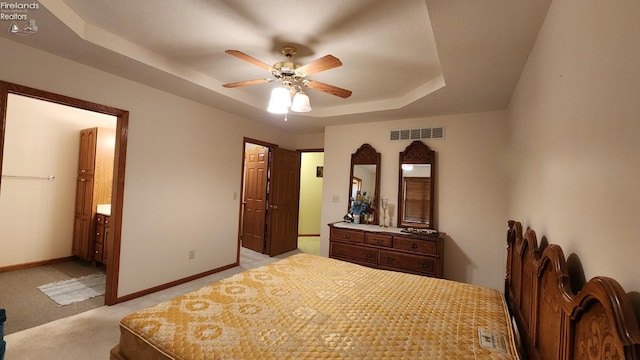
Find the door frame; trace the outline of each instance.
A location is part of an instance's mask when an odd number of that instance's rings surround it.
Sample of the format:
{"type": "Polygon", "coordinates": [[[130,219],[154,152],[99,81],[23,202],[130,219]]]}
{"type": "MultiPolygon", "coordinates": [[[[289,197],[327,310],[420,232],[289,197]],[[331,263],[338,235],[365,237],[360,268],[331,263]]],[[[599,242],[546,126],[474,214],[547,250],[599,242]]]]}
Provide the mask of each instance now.
{"type": "Polygon", "coordinates": [[[240,186],[239,209],[238,235],[237,242],[237,256],[236,261],[239,265],[240,261],[240,253],[243,230],[244,204],[245,171],[245,150],[247,144],[253,144],[262,146],[266,147],[270,149],[280,147],[276,144],[275,144],[247,137],[243,137],[242,147],[241,180],[240,186]]]}
{"type": "MultiPolygon", "coordinates": [[[[0,173],[1,175],[4,150],[4,145],[8,99],[10,93],[59,104],[113,116],[117,118],[116,129],[116,144],[114,154],[114,162],[112,192],[112,206],[111,219],[113,228],[111,241],[108,241],[108,252],[105,297],[105,305],[113,305],[119,302],[117,296],[120,260],[123,201],[127,143],[128,137],[128,127],[129,111],[49,92],[12,83],[0,81],[0,173]]],[[[3,183],[0,176],[0,188],[3,183]]]]}

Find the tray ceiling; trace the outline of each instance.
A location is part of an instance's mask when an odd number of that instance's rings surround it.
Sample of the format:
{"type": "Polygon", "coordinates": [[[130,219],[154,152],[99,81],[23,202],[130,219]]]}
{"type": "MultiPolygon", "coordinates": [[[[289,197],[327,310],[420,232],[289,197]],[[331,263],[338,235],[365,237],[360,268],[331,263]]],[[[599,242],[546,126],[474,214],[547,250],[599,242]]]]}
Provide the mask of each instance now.
{"type": "Polygon", "coordinates": [[[446,0],[349,0],[258,1],[254,0],[136,0],[41,0],[39,9],[31,12],[38,23],[38,33],[30,36],[17,36],[2,32],[3,37],[206,104],[243,117],[276,125],[295,132],[315,132],[328,125],[505,109],[548,9],[551,0],[446,0]],[[329,53],[342,60],[343,66],[315,74],[308,78],[354,91],[350,98],[344,99],[307,88],[313,110],[308,114],[291,113],[285,123],[282,116],[266,112],[267,101],[274,82],[232,89],[222,88],[223,83],[271,77],[264,70],[224,53],[228,49],[240,50],[270,65],[286,59],[279,51],[284,44],[298,47],[294,61],[302,65],[329,53]]]}

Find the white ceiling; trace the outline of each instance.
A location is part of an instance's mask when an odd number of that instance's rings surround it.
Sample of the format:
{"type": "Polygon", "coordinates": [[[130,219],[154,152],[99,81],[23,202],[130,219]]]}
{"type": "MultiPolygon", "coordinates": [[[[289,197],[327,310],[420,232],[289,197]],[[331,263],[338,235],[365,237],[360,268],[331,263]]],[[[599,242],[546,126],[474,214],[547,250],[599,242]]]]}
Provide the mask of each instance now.
{"type": "Polygon", "coordinates": [[[29,17],[37,21],[38,33],[28,36],[11,35],[2,30],[2,36],[172,93],[220,108],[243,117],[261,121],[297,132],[316,132],[328,125],[420,117],[446,114],[500,110],[506,108],[547,11],[551,0],[222,0],[40,0],[40,9],[29,11],[29,17]],[[272,77],[267,71],[223,52],[228,49],[239,50],[270,65],[287,59],[279,52],[282,45],[294,45],[299,50],[292,60],[302,65],[329,53],[342,60],[343,66],[311,75],[310,79],[352,90],[354,95],[344,99],[311,89],[307,90],[313,109],[309,114],[290,113],[286,123],[282,116],[265,112],[273,82],[230,89],[221,87],[225,83],[272,77]]]}

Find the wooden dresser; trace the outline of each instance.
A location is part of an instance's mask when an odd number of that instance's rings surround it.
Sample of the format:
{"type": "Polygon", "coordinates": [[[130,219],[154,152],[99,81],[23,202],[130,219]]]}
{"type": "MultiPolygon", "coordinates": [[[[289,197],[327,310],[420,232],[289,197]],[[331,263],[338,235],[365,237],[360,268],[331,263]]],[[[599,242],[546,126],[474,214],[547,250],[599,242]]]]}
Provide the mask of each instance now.
{"type": "Polygon", "coordinates": [[[398,228],[382,228],[376,225],[361,225],[340,222],[330,224],[330,242],[329,257],[370,267],[440,278],[443,277],[443,248],[445,233],[440,233],[438,237],[429,237],[421,235],[415,235],[404,233],[398,228]]]}
{"type": "Polygon", "coordinates": [[[105,264],[107,263],[107,257],[106,248],[108,235],[110,231],[110,216],[102,214],[96,214],[95,236],[94,251],[94,256],[93,260],[97,262],[105,264]]]}

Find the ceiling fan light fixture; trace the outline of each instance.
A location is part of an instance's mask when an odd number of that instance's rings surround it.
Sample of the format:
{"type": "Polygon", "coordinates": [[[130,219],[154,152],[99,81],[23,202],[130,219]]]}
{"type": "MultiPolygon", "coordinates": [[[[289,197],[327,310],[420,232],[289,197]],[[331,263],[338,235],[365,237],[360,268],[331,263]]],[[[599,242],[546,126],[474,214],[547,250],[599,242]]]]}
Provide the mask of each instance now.
{"type": "Polygon", "coordinates": [[[311,107],[309,98],[307,94],[303,92],[300,91],[295,94],[293,100],[292,107],[291,105],[291,110],[295,112],[308,112],[312,110],[311,107]]]}
{"type": "Polygon", "coordinates": [[[292,104],[290,91],[284,87],[277,87],[272,90],[268,108],[267,111],[278,114],[283,114],[288,112],[288,109],[292,104]]]}
{"type": "Polygon", "coordinates": [[[288,108],[284,107],[279,107],[272,104],[269,104],[267,110],[269,113],[278,114],[287,114],[288,112],[288,108]]]}

